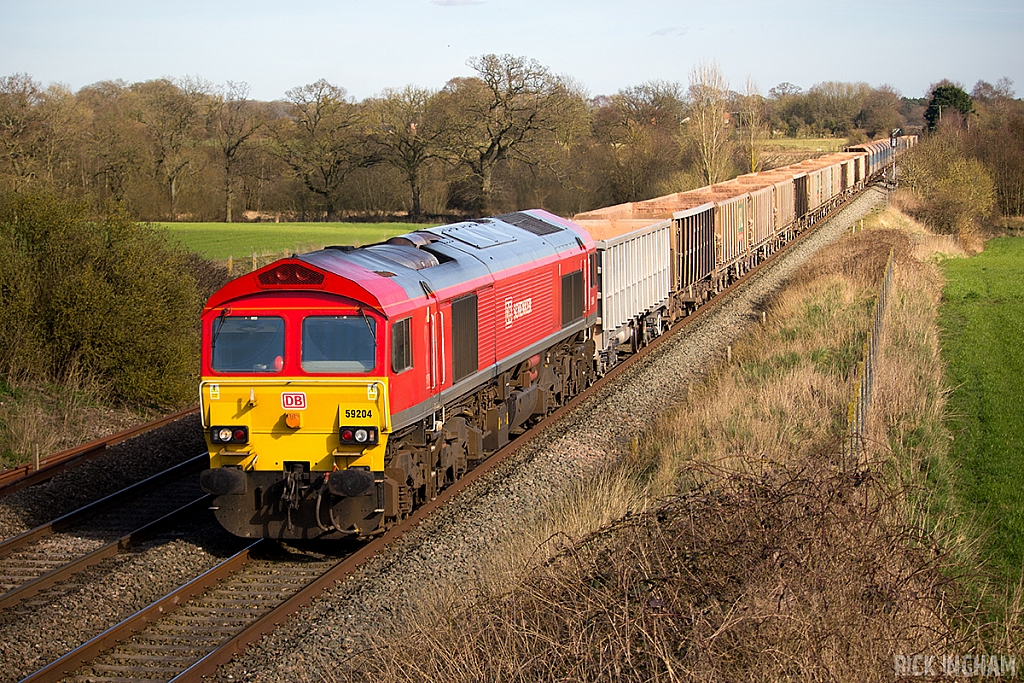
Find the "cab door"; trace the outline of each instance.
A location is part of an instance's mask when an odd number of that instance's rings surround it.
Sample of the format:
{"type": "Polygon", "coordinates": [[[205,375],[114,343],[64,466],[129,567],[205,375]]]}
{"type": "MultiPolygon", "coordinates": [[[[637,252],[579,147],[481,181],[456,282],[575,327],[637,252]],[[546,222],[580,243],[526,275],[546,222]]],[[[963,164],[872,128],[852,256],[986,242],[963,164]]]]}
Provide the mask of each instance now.
{"type": "Polygon", "coordinates": [[[443,312],[435,294],[431,293],[427,303],[427,318],[426,331],[428,353],[427,380],[427,386],[430,402],[436,410],[440,408],[441,402],[440,395],[446,381],[446,351],[443,312]]]}

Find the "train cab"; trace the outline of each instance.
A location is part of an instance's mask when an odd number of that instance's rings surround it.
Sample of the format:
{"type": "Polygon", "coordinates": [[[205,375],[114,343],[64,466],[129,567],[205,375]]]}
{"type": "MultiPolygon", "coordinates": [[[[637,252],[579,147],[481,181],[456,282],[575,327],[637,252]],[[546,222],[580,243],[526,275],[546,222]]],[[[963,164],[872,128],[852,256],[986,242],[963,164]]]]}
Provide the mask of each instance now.
{"type": "Polygon", "coordinates": [[[391,333],[384,313],[363,301],[323,291],[287,290],[289,281],[327,279],[328,274],[299,263],[284,262],[256,276],[268,282],[265,291],[245,295],[210,307],[203,319],[203,377],[200,387],[200,401],[210,456],[210,467],[200,479],[204,489],[220,497],[215,512],[223,526],[241,536],[289,537],[289,530],[309,528],[313,534],[355,532],[378,528],[385,510],[384,453],[389,427],[387,354],[391,333]]]}

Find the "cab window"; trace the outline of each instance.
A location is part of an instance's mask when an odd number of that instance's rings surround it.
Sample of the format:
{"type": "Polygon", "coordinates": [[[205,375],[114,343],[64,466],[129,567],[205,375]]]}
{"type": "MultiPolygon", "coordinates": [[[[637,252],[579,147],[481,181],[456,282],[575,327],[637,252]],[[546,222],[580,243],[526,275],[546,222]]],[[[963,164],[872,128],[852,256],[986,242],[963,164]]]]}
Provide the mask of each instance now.
{"type": "Polygon", "coordinates": [[[410,330],[411,318],[406,318],[395,323],[392,328],[392,369],[395,373],[399,373],[412,367],[411,335],[410,330]]]}
{"type": "Polygon", "coordinates": [[[212,367],[215,372],[279,372],[283,366],[285,340],[284,331],[284,320],[279,317],[247,316],[221,316],[213,320],[211,332],[212,367]]]}
{"type": "Polygon", "coordinates": [[[370,372],[374,369],[376,356],[376,322],[372,317],[361,315],[351,316],[312,316],[304,319],[302,325],[301,368],[308,372],[354,373],[370,372]]]}

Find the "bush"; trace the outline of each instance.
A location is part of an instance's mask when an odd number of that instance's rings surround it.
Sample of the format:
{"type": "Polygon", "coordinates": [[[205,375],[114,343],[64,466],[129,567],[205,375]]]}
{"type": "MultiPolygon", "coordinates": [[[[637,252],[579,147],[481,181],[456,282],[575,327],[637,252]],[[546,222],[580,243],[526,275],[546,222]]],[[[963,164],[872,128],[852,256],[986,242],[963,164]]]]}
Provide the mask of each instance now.
{"type": "Polygon", "coordinates": [[[1024,216],[1024,101],[1000,102],[984,110],[987,115],[972,132],[973,151],[975,156],[984,162],[991,171],[996,185],[999,209],[1004,216],[1024,216]]]}
{"type": "Polygon", "coordinates": [[[924,139],[907,154],[901,170],[901,180],[915,196],[912,210],[913,216],[939,232],[961,234],[971,231],[979,220],[990,215],[995,207],[996,191],[992,175],[983,163],[967,155],[959,130],[946,130],[924,139]]]}
{"type": "Polygon", "coordinates": [[[225,264],[210,260],[193,251],[185,250],[182,255],[184,271],[189,273],[194,279],[198,294],[203,303],[207,300],[217,291],[229,282],[232,278],[225,264]]]}
{"type": "Polygon", "coordinates": [[[121,208],[112,208],[105,216],[91,217],[85,207],[48,195],[10,193],[0,196],[0,371],[31,377],[41,381],[60,381],[72,372],[84,371],[110,387],[111,398],[121,403],[165,408],[183,405],[193,398],[198,371],[198,337],[195,323],[201,306],[196,284],[187,267],[187,255],[154,230],[133,220],[121,208]]]}

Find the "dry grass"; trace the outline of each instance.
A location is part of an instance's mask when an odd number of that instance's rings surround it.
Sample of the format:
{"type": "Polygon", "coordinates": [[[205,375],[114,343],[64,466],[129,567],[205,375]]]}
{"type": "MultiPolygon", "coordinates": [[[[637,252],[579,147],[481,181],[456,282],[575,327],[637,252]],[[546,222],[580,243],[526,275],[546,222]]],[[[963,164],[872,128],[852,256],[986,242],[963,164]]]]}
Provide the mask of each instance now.
{"type": "MultiPolygon", "coordinates": [[[[932,261],[943,258],[962,257],[975,253],[979,250],[976,240],[967,239],[968,249],[961,242],[960,236],[936,234],[928,231],[925,227],[902,211],[897,208],[876,215],[873,225],[877,228],[897,230],[909,236],[913,251],[913,256],[916,261],[932,261]]],[[[895,204],[898,208],[914,200],[911,195],[900,193],[895,204]]],[[[915,267],[914,272],[919,271],[915,267]]]]}
{"type": "Polygon", "coordinates": [[[61,450],[126,429],[150,419],[151,415],[103,406],[102,399],[106,393],[98,381],[75,369],[60,385],[44,385],[16,377],[6,377],[0,380],[0,469],[33,461],[36,454],[43,458],[61,450]]]}
{"type": "MultiPolygon", "coordinates": [[[[894,655],[1019,651],[1022,645],[1021,592],[1009,597],[992,595],[979,569],[977,531],[947,500],[956,477],[945,456],[949,438],[942,425],[944,405],[935,317],[942,284],[929,244],[951,255],[960,253],[957,243],[935,239],[897,213],[873,215],[865,229],[817,256],[770,305],[767,320],[734,345],[733,362],[713,370],[677,410],[659,419],[650,437],[559,507],[525,521],[517,542],[495,549],[494,570],[469,602],[424,596],[424,608],[407,632],[354,660],[346,678],[377,681],[696,680],[892,680],[894,655]],[[851,470],[838,458],[852,376],[867,330],[879,281],[890,249],[895,251],[896,273],[877,372],[867,461],[851,470]],[[994,621],[981,603],[998,603],[1003,616],[994,621]]],[[[319,675],[338,680],[338,670],[325,662],[319,675]]]]}
{"type": "Polygon", "coordinates": [[[845,407],[853,390],[849,375],[859,359],[878,278],[889,250],[875,233],[861,233],[841,243],[805,268],[790,286],[772,300],[765,323],[751,331],[733,347],[733,364],[719,368],[707,382],[693,389],[685,407],[659,421],[656,437],[649,445],[659,465],[653,480],[653,491],[668,493],[679,479],[678,470],[701,461],[714,478],[731,473],[761,475],[775,468],[831,451],[844,429],[845,407]]]}
{"type": "Polygon", "coordinates": [[[880,214],[878,220],[885,225],[909,234],[916,247],[915,256],[918,260],[966,256],[976,254],[983,250],[985,238],[971,223],[971,229],[965,229],[956,234],[940,234],[930,231],[927,226],[911,217],[911,215],[923,213],[925,204],[921,197],[907,190],[898,190],[892,197],[893,210],[880,214]]]}
{"type": "Polygon", "coordinates": [[[787,680],[881,680],[891,677],[893,652],[925,652],[946,629],[939,617],[944,585],[922,555],[905,553],[902,538],[885,535],[883,501],[863,502],[864,480],[838,476],[820,463],[818,467],[778,473],[766,479],[734,475],[723,490],[694,492],[674,499],[647,514],[628,517],[557,557],[514,591],[489,597],[445,620],[363,660],[364,680],[526,681],[787,680]]]}

